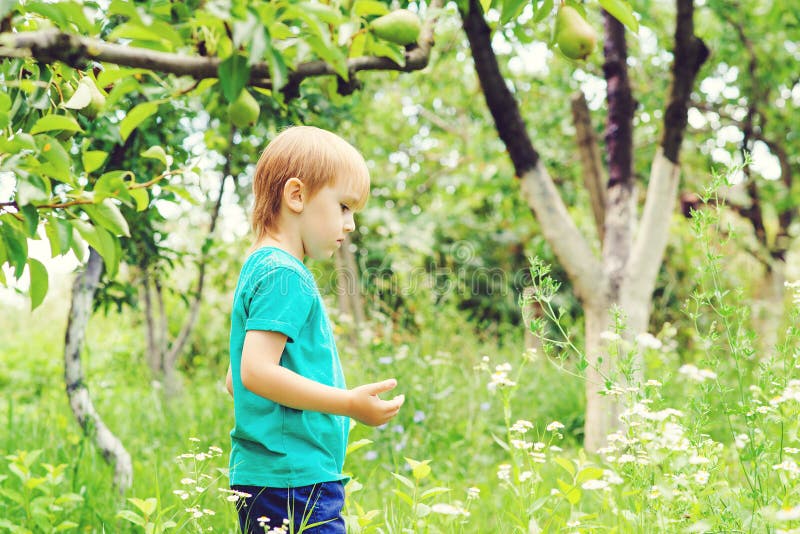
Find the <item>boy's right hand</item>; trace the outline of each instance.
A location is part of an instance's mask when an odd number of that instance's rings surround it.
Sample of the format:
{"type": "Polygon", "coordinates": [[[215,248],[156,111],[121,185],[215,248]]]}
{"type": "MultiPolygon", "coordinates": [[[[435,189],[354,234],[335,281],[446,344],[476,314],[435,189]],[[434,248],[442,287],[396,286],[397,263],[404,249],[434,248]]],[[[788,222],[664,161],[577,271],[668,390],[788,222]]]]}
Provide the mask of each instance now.
{"type": "Polygon", "coordinates": [[[398,384],[394,378],[380,382],[363,385],[349,390],[351,410],[349,416],[362,423],[371,426],[379,426],[387,422],[397,414],[404,401],[404,395],[397,396],[390,400],[382,400],[377,396],[381,393],[392,390],[398,384]]]}

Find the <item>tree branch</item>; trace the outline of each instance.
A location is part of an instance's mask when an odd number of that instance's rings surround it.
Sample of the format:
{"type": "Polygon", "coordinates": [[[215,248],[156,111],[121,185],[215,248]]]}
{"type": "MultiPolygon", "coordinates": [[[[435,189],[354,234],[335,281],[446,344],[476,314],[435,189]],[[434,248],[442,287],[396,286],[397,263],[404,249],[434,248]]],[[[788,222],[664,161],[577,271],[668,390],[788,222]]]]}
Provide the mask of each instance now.
{"type": "MultiPolygon", "coordinates": [[[[206,273],[209,257],[209,247],[215,231],[220,212],[225,185],[231,172],[231,163],[232,155],[229,151],[222,169],[222,177],[219,188],[218,195],[211,213],[211,219],[209,228],[198,264],[198,270],[197,285],[193,297],[188,318],[182,327],[177,338],[166,355],[164,366],[166,370],[170,371],[174,370],[175,364],[180,353],[183,349],[196,322],[202,298],[206,273]]],[[[234,146],[234,128],[230,128],[228,146],[234,146]]]]}
{"type": "Polygon", "coordinates": [[[84,433],[93,439],[107,462],[114,466],[114,483],[120,492],[124,493],[132,484],[132,465],[131,458],[121,442],[106,425],[97,412],[91,399],[85,383],[81,357],[88,323],[91,316],[93,299],[97,289],[103,269],[103,260],[95,250],[90,247],[88,260],[82,273],[77,276],[74,282],[66,331],[64,351],[65,365],[64,375],[66,390],[71,408],[84,433]]]}
{"type": "Polygon", "coordinates": [[[603,11],[605,32],[603,73],[607,83],[607,94],[608,108],[605,137],[608,158],[609,178],[606,193],[606,209],[604,219],[603,259],[605,271],[609,276],[610,288],[615,299],[623,281],[626,265],[630,257],[633,225],[636,215],[633,205],[633,167],[632,162],[633,140],[633,117],[635,108],[627,68],[627,48],[624,25],[607,12],[603,11]]]}
{"type": "Polygon", "coordinates": [[[497,132],[505,144],[520,182],[522,194],[540,224],[543,234],[571,279],[577,295],[587,303],[597,296],[598,276],[602,272],[600,264],[590,247],[572,220],[554,183],[533,146],[528,134],[517,103],[500,71],[496,56],[491,44],[491,33],[477,0],[470,0],[468,12],[461,12],[464,29],[468,39],[476,70],[486,102],[492,114],[497,132]]]}
{"type": "Polygon", "coordinates": [[[595,134],[591,122],[591,117],[584,93],[578,90],[571,99],[573,122],[575,126],[577,142],[583,169],[583,182],[589,192],[596,226],[602,244],[604,238],[604,225],[606,202],[605,180],[602,165],[602,159],[595,134]]]}
{"type": "Polygon", "coordinates": [[[680,147],[688,119],[688,106],[690,95],[700,68],[709,55],[709,50],[702,41],[694,35],[693,16],[693,0],[676,0],[677,8],[674,56],[669,100],[664,117],[664,131],[660,147],[656,152],[652,165],[644,209],[628,267],[628,273],[638,281],[630,291],[650,295],[654,289],[657,273],[662,261],[668,238],[669,225],[676,200],[680,174],[678,162],[680,147]]]}
{"type": "MultiPolygon", "coordinates": [[[[151,50],[108,42],[98,39],[71,34],[54,29],[48,29],[31,32],[5,33],[0,34],[0,57],[20,57],[21,52],[43,63],[62,62],[72,67],[83,69],[92,61],[145,69],[182,76],[189,76],[195,79],[218,78],[218,68],[223,59],[215,57],[192,56],[151,50]]],[[[407,72],[424,69],[428,64],[433,43],[434,27],[438,12],[442,5],[442,0],[432,0],[428,8],[432,14],[424,21],[417,47],[406,49],[404,65],[399,65],[387,58],[373,56],[352,58],[347,61],[348,73],[372,70],[387,70],[407,72]]],[[[289,73],[287,87],[297,87],[306,78],[320,76],[333,76],[338,75],[332,66],[323,61],[312,61],[298,65],[297,69],[289,73]]],[[[249,85],[272,89],[268,62],[263,61],[252,64],[249,85]]]]}
{"type": "Polygon", "coordinates": [[[661,144],[664,154],[672,163],[678,165],[679,153],[688,118],[688,104],[692,88],[700,68],[709,56],[709,50],[703,41],[694,34],[693,15],[694,9],[693,0],[677,0],[677,14],[675,36],[675,46],[669,102],[664,115],[664,129],[661,144]]]}

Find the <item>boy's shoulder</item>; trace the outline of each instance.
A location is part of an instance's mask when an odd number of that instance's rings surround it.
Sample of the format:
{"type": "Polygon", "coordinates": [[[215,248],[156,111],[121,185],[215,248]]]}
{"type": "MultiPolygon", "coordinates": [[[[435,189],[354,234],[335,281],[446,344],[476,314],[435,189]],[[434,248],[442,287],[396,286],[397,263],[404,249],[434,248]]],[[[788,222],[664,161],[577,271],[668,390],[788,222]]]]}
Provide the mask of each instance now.
{"type": "Polygon", "coordinates": [[[313,276],[303,263],[289,253],[275,247],[263,247],[252,252],[245,261],[239,278],[245,279],[253,283],[268,275],[281,274],[298,278],[305,284],[316,286],[313,276]]]}

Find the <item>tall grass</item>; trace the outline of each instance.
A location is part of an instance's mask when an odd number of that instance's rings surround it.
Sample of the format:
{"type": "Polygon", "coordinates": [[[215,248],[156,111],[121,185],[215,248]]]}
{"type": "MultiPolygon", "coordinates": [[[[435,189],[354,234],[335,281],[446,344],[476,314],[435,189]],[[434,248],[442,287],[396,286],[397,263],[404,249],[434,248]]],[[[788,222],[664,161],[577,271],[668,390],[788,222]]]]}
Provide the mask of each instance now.
{"type": "MultiPolygon", "coordinates": [[[[391,331],[376,318],[371,331],[350,337],[347,323],[337,321],[342,359],[351,385],[394,376],[408,401],[398,417],[383,428],[353,427],[346,468],[352,476],[345,511],[351,532],[525,532],[800,532],[800,342],[800,287],[789,286],[796,302],[779,345],[765,355],[756,352],[745,296],[724,266],[726,243],[719,239],[720,212],[710,209],[695,215],[692,230],[699,257],[694,292],[685,305],[685,324],[692,328],[692,355],[675,342],[674,326],[627,341],[610,331],[606,337],[621,356],[644,350],[651,374],[642,381],[611,384],[607,392],[624,400],[623,424],[600,454],[588,455],[579,447],[583,408],[580,355],[558,362],[523,348],[522,332],[509,332],[502,343],[478,335],[450,307],[421,309],[419,331],[391,331]],[[343,340],[361,338],[358,347],[343,340]]],[[[9,307],[0,312],[5,334],[0,359],[0,511],[0,532],[236,532],[235,494],[227,490],[226,468],[233,406],[221,383],[227,363],[223,354],[205,354],[202,366],[187,373],[182,393],[168,400],[143,365],[143,332],[132,312],[92,318],[84,359],[87,383],[99,412],[134,458],[134,486],[120,497],[111,486],[112,472],[74,422],[64,394],[61,363],[66,300],[53,299],[33,314],[9,307]]],[[[224,318],[216,317],[217,347],[225,347],[224,318]]],[[[547,284],[547,273],[539,271],[534,279],[547,284]]]]}

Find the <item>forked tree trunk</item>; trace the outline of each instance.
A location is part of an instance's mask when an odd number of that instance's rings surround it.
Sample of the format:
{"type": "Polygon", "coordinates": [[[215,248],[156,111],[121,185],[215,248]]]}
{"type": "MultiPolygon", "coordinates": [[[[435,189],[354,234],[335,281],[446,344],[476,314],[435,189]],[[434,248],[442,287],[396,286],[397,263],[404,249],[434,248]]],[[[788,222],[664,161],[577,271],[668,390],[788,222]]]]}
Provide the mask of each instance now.
{"type": "MultiPolygon", "coordinates": [[[[607,378],[619,382],[617,362],[612,359],[602,333],[610,329],[613,309],[619,309],[626,318],[625,336],[631,338],[646,331],[656,279],[666,246],[669,224],[676,200],[679,174],[678,156],[687,120],[688,99],[698,71],[708,54],[707,48],[694,34],[692,0],[678,0],[672,82],[665,108],[662,138],[652,165],[645,205],[638,225],[633,193],[631,124],[634,103],[627,78],[624,30],[617,20],[605,14],[606,32],[604,73],[607,79],[609,114],[605,139],[609,164],[608,183],[603,194],[591,189],[596,221],[603,221],[597,235],[603,236],[602,257],[597,257],[571,218],[553,181],[530,140],[516,100],[500,70],[492,47],[491,33],[478,0],[470,0],[469,5],[461,14],[481,87],[499,135],[505,144],[520,182],[521,193],[539,222],[542,233],[569,277],[585,312],[585,353],[587,360],[585,449],[593,452],[605,444],[607,435],[619,426],[620,407],[616,398],[600,394],[606,387],[607,378]],[[597,212],[601,198],[605,198],[603,214],[597,212]]],[[[590,186],[598,180],[597,158],[586,144],[592,141],[578,100],[574,109],[585,172],[592,174],[585,180],[590,186]]],[[[640,365],[633,379],[641,377],[640,365]]]]}
{"type": "Polygon", "coordinates": [[[114,484],[122,494],[130,487],[132,482],[132,467],[131,458],[121,442],[105,424],[95,409],[84,381],[81,357],[87,325],[92,313],[93,301],[103,269],[103,260],[94,249],[90,248],[90,253],[84,272],[77,276],[73,285],[70,310],[65,339],[65,385],[71,408],[79,424],[86,435],[91,437],[99,448],[105,460],[114,466],[114,484]]]}

